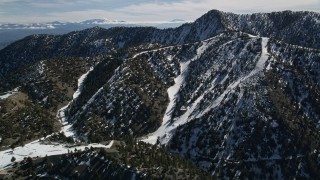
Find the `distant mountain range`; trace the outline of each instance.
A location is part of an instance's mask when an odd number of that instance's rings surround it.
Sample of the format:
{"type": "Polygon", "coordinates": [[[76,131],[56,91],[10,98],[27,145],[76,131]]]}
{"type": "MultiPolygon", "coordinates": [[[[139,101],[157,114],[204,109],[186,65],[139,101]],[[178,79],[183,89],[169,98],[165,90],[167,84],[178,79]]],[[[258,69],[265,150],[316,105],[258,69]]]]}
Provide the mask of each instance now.
{"type": "Polygon", "coordinates": [[[81,30],[92,27],[97,26],[105,28],[125,26],[124,27],[149,26],[160,28],[172,28],[177,27],[187,22],[180,19],[175,19],[171,21],[151,22],[131,22],[114,20],[102,19],[90,19],[92,20],[87,20],[80,22],[60,22],[58,21],[43,23],[17,24],[13,23],[0,23],[0,49],[13,42],[29,35],[38,34],[63,34],[68,32],[81,30]]]}

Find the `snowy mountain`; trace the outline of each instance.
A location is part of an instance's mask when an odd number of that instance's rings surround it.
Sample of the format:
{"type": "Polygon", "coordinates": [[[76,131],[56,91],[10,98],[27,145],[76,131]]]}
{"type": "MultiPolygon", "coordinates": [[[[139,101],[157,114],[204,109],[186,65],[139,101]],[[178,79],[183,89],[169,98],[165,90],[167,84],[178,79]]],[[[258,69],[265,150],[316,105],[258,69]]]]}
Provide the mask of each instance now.
{"type": "MultiPolygon", "coordinates": [[[[319,177],[320,158],[320,113],[319,101],[320,97],[320,30],[320,14],[311,12],[293,12],[289,11],[240,15],[212,10],[195,21],[176,28],[160,29],[149,27],[116,27],[107,29],[96,27],[63,35],[33,35],[11,44],[0,51],[0,97],[1,115],[3,119],[0,126],[1,146],[18,146],[29,140],[33,140],[56,131],[60,128],[59,119],[63,124],[62,132],[78,142],[95,143],[114,140],[126,142],[131,138],[157,146],[164,146],[170,154],[178,155],[190,160],[198,167],[218,178],[281,179],[301,178],[312,179],[319,177]],[[29,136],[23,136],[27,131],[29,136]]],[[[103,23],[107,20],[94,20],[89,23],[103,23]]]]}

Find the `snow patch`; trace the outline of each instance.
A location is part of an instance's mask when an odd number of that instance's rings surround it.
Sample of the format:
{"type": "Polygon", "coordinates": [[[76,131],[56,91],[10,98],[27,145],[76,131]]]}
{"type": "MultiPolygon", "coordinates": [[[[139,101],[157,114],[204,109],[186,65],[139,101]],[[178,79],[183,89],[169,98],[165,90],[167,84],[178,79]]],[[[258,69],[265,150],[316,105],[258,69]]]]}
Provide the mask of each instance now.
{"type": "Polygon", "coordinates": [[[76,136],[74,132],[73,133],[72,125],[74,124],[67,122],[66,115],[66,111],[71,103],[78,98],[81,93],[81,92],[83,88],[83,83],[87,76],[93,69],[93,67],[91,67],[89,71],[88,71],[84,74],[78,79],[78,88],[74,94],[73,95],[73,100],[70,102],[65,106],[58,110],[57,114],[57,118],[61,121],[62,127],[61,132],[63,132],[64,133],[66,137],[73,137],[75,140],[76,138],[76,136]]]}
{"type": "Polygon", "coordinates": [[[172,111],[173,111],[176,104],[176,96],[178,95],[180,88],[184,81],[190,61],[186,61],[188,62],[184,62],[180,63],[181,73],[179,76],[174,79],[175,84],[173,86],[169,87],[167,91],[168,93],[169,99],[170,101],[167,107],[161,126],[151,135],[145,139],[141,140],[143,141],[151,144],[155,144],[159,136],[160,137],[166,137],[167,132],[171,131],[172,128],[169,128],[173,126],[168,124],[170,123],[170,121],[172,118],[172,111]]]}
{"type": "Polygon", "coordinates": [[[162,50],[173,48],[176,46],[165,46],[167,47],[163,47],[151,50],[143,51],[136,54],[130,58],[128,59],[134,59],[139,56],[143,54],[149,53],[152,52],[156,52],[162,50]]]}
{"type": "Polygon", "coordinates": [[[65,106],[58,110],[57,116],[61,122],[62,123],[62,127],[60,132],[63,132],[66,137],[75,137],[75,134],[72,129],[72,124],[71,124],[66,121],[65,112],[68,107],[70,104],[69,102],[68,105],[65,106]]]}
{"type": "Polygon", "coordinates": [[[108,148],[108,149],[112,147],[114,141],[112,141],[107,145],[99,144],[95,144],[97,143],[86,145],[88,146],[83,146],[67,147],[67,146],[63,144],[59,144],[51,145],[41,144],[40,140],[36,140],[36,141],[29,143],[22,147],[18,147],[13,150],[12,149],[3,151],[0,152],[0,169],[5,168],[10,166],[11,162],[11,158],[14,157],[16,158],[16,161],[22,161],[24,158],[29,157],[35,158],[36,157],[42,157],[54,155],[65,154],[69,152],[69,151],[73,151],[76,147],[77,150],[85,150],[86,147],[88,148],[92,146],[92,147],[97,148],[108,148]]]}
{"type": "Polygon", "coordinates": [[[19,92],[19,87],[16,88],[10,91],[0,94],[0,99],[6,99],[15,94],[19,92]]]}
{"type": "Polygon", "coordinates": [[[45,65],[43,61],[40,61],[40,63],[38,67],[39,74],[41,74],[42,75],[45,69],[45,65]]]}
{"type": "Polygon", "coordinates": [[[91,67],[89,71],[88,71],[84,74],[78,79],[78,87],[77,91],[73,94],[73,99],[76,99],[80,94],[83,88],[83,83],[87,76],[93,69],[93,67],[91,67]]]}

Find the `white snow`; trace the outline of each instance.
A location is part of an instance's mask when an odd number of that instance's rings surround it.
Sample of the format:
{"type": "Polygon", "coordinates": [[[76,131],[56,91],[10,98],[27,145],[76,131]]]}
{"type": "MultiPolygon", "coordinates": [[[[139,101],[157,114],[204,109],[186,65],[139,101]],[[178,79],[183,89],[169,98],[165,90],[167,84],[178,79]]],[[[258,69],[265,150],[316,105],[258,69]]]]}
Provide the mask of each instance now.
{"type": "Polygon", "coordinates": [[[187,73],[187,69],[190,62],[191,61],[187,61],[187,62],[180,63],[181,72],[179,76],[174,79],[175,84],[173,86],[169,87],[167,91],[168,93],[169,99],[170,101],[167,107],[161,126],[153,133],[145,139],[144,139],[141,141],[147,142],[151,144],[155,144],[157,140],[158,137],[161,137],[166,136],[167,132],[171,131],[171,130],[173,126],[169,124],[172,116],[172,112],[176,104],[176,96],[178,95],[180,88],[184,81],[185,75],[187,73]]]}
{"type": "MultiPolygon", "coordinates": [[[[95,147],[110,148],[114,142],[112,140],[109,145],[95,144],[90,144],[86,146],[80,146],[69,148],[65,146],[67,145],[61,144],[49,145],[41,144],[40,140],[36,140],[23,146],[24,147],[18,147],[13,150],[6,150],[0,152],[0,169],[10,165],[12,156],[16,157],[16,161],[21,161],[25,157],[35,157],[39,156],[39,157],[47,155],[49,156],[52,155],[64,154],[68,152],[68,150],[73,150],[75,147],[79,150],[83,150],[89,146],[95,147]]],[[[63,126],[60,132],[63,132],[67,137],[71,137],[76,138],[75,134],[72,130],[72,124],[66,122],[65,111],[68,107],[72,101],[65,106],[58,110],[57,117],[61,122],[63,126]]],[[[90,70],[81,76],[78,80],[78,87],[77,91],[73,95],[73,101],[80,95],[83,85],[85,79],[89,73],[94,68],[90,68],[90,70]]],[[[13,90],[8,92],[4,95],[0,97],[4,97],[6,98],[19,91],[17,87],[13,90]]]]}
{"type": "MultiPolygon", "coordinates": [[[[198,115],[197,114],[197,118],[201,117],[202,116],[212,109],[219,105],[224,98],[230,91],[235,89],[238,86],[243,84],[241,83],[246,81],[246,80],[260,72],[264,69],[265,64],[268,59],[269,53],[268,55],[267,48],[268,38],[262,38],[261,47],[262,45],[262,50],[261,55],[254,69],[247,75],[238,79],[238,80],[228,86],[224,92],[213,102],[211,106],[198,115]]],[[[253,37],[255,37],[254,35],[253,37]]]]}
{"type": "Polygon", "coordinates": [[[247,35],[251,38],[256,38],[258,36],[250,34],[249,34],[247,35]]]}
{"type": "Polygon", "coordinates": [[[268,71],[272,69],[271,64],[272,63],[269,63],[266,68],[267,72],[268,71]]]}
{"type": "Polygon", "coordinates": [[[65,106],[58,110],[57,114],[57,118],[61,121],[62,127],[61,132],[63,132],[64,133],[66,137],[73,137],[75,140],[76,138],[74,131],[73,133],[72,126],[73,124],[66,121],[65,112],[69,106],[72,102],[73,101],[78,98],[83,88],[83,83],[87,76],[93,69],[93,67],[91,67],[89,71],[88,71],[84,74],[78,79],[78,88],[74,94],[73,95],[73,100],[70,102],[65,106]]]}
{"type": "MultiPolygon", "coordinates": [[[[224,98],[230,91],[235,89],[239,85],[241,86],[243,82],[260,72],[264,69],[265,64],[268,59],[268,55],[267,48],[268,38],[262,38],[262,43],[261,41],[262,49],[261,55],[257,62],[255,67],[248,75],[241,77],[236,81],[229,85],[223,93],[205,110],[197,115],[191,116],[193,112],[197,106],[203,98],[203,95],[198,98],[192,105],[188,107],[186,112],[181,116],[171,121],[172,117],[171,115],[176,103],[175,99],[179,95],[179,91],[181,86],[184,82],[186,74],[188,70],[188,66],[190,62],[201,56],[201,55],[211,44],[209,40],[203,41],[201,46],[197,50],[197,55],[192,59],[184,63],[180,63],[181,71],[182,72],[179,76],[174,79],[175,83],[173,86],[169,87],[168,92],[169,97],[170,101],[165,113],[161,126],[154,132],[145,137],[144,136],[141,140],[148,143],[155,144],[158,138],[162,144],[167,144],[171,138],[174,132],[178,125],[182,125],[186,123],[191,119],[195,117],[200,117],[221,103],[224,98]]],[[[248,35],[253,38],[256,38],[256,36],[248,35]]]]}
{"type": "Polygon", "coordinates": [[[57,116],[61,122],[62,126],[61,131],[59,132],[63,132],[66,137],[71,137],[76,138],[75,135],[75,134],[72,129],[72,124],[67,122],[65,116],[65,111],[68,107],[70,104],[69,102],[68,105],[67,105],[62,108],[58,110],[57,116]]]}
{"type": "Polygon", "coordinates": [[[38,67],[38,70],[40,74],[44,74],[43,73],[45,69],[45,65],[43,61],[40,61],[40,63],[38,67]]]}
{"type": "Polygon", "coordinates": [[[93,69],[93,67],[91,67],[89,71],[88,71],[84,74],[78,79],[78,87],[77,91],[73,94],[73,99],[76,99],[80,94],[83,88],[83,83],[87,76],[93,69]]]}
{"type": "MultiPolygon", "coordinates": [[[[173,86],[169,87],[167,91],[168,93],[169,99],[170,101],[165,112],[161,126],[154,132],[148,135],[148,136],[141,139],[143,141],[152,144],[156,144],[157,140],[159,136],[161,144],[166,144],[170,140],[173,133],[178,125],[186,123],[188,119],[186,118],[181,118],[171,121],[172,117],[172,112],[174,109],[176,105],[176,99],[179,94],[179,91],[181,86],[185,81],[185,77],[188,72],[188,67],[191,61],[193,61],[200,57],[205,50],[212,44],[213,44],[213,41],[209,41],[214,38],[210,38],[210,39],[203,41],[202,42],[201,46],[197,49],[197,53],[195,57],[185,62],[180,62],[180,75],[175,78],[174,80],[175,84],[173,86]]],[[[189,110],[186,111],[189,112],[189,110]]]]}
{"type": "Polygon", "coordinates": [[[15,94],[19,92],[19,87],[16,88],[10,91],[6,92],[2,94],[0,94],[0,99],[6,99],[15,94]]]}
{"type": "Polygon", "coordinates": [[[22,147],[18,147],[13,150],[12,149],[3,151],[0,152],[0,169],[2,169],[10,166],[11,162],[11,158],[14,157],[16,158],[16,161],[20,161],[27,157],[42,157],[54,155],[65,154],[69,152],[67,151],[74,151],[75,147],[78,150],[83,150],[87,147],[102,148],[111,148],[113,144],[112,140],[108,145],[98,144],[90,144],[86,146],[77,146],[68,147],[64,144],[59,144],[51,145],[41,144],[40,140],[36,140],[36,141],[29,143],[22,147]]]}
{"type": "Polygon", "coordinates": [[[139,56],[143,54],[145,54],[151,52],[156,52],[162,50],[169,49],[174,47],[176,46],[165,46],[167,47],[163,47],[151,50],[143,51],[136,54],[130,58],[128,59],[134,59],[139,56]]]}

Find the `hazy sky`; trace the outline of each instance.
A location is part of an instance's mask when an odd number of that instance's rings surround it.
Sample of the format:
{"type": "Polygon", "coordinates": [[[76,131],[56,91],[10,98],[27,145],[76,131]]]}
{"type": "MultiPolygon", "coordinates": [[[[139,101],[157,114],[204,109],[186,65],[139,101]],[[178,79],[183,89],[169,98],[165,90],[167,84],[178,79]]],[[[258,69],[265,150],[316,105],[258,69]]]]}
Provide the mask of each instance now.
{"type": "Polygon", "coordinates": [[[81,21],[96,18],[105,18],[113,20],[138,21],[169,21],[173,19],[180,19],[192,21],[199,17],[203,14],[212,9],[216,9],[229,12],[240,13],[267,12],[285,10],[304,10],[320,12],[320,0],[0,0],[0,22],[22,23],[60,21],[81,21]]]}

